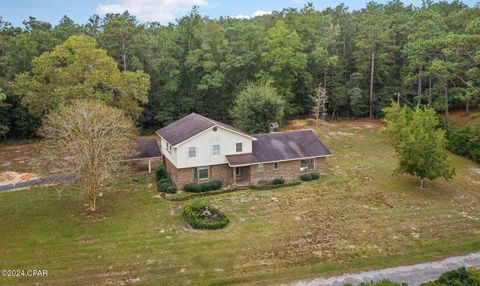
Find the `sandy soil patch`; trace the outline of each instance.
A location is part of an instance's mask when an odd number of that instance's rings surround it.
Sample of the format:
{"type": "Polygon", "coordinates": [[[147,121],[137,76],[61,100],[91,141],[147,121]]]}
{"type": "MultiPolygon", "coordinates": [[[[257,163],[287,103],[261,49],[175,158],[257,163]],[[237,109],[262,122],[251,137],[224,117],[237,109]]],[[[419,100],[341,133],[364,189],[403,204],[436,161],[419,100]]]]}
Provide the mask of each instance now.
{"type": "Polygon", "coordinates": [[[338,131],[336,132],[329,132],[326,134],[330,137],[336,138],[340,137],[349,136],[353,136],[354,134],[354,133],[338,131]]]}
{"type": "Polygon", "coordinates": [[[0,172],[0,185],[12,184],[13,183],[18,183],[38,178],[38,175],[33,173],[23,173],[17,172],[8,171],[4,172],[0,172]]]}

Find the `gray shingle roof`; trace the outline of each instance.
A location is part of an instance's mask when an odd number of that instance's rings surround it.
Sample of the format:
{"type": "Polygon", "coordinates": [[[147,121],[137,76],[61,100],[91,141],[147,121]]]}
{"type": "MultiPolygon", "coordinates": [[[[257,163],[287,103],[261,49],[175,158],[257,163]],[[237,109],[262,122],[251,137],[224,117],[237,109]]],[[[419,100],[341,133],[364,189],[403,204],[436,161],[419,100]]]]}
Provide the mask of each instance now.
{"type": "Polygon", "coordinates": [[[135,154],[131,157],[125,160],[136,160],[149,158],[160,157],[161,153],[156,139],[152,138],[140,138],[133,140],[133,141],[135,148],[135,154]]]}
{"type": "Polygon", "coordinates": [[[222,127],[245,135],[250,137],[252,136],[242,132],[242,131],[224,123],[211,119],[195,113],[192,113],[156,131],[157,134],[163,138],[169,143],[173,146],[185,141],[190,138],[202,132],[211,127],[217,125],[222,127]]]}
{"type": "Polygon", "coordinates": [[[233,155],[228,155],[227,158],[230,166],[250,165],[265,162],[272,162],[317,157],[329,156],[331,153],[328,149],[317,137],[311,129],[303,130],[271,133],[254,135],[258,140],[252,142],[252,153],[233,155]]]}

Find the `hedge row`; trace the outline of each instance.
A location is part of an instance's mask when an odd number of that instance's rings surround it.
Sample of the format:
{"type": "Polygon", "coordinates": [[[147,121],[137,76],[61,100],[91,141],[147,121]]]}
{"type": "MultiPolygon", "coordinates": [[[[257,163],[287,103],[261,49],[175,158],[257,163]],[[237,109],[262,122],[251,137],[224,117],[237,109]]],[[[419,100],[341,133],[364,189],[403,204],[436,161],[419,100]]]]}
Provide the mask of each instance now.
{"type": "Polygon", "coordinates": [[[185,204],[183,208],[183,216],[189,225],[196,229],[219,229],[225,227],[229,222],[228,216],[216,208],[210,206],[207,202],[199,200],[192,200],[194,201],[185,204]]]}
{"type": "Polygon", "coordinates": [[[188,192],[193,192],[197,193],[202,192],[206,192],[220,189],[222,186],[222,182],[217,180],[216,180],[205,183],[199,184],[187,184],[184,186],[184,190],[188,192]]]}

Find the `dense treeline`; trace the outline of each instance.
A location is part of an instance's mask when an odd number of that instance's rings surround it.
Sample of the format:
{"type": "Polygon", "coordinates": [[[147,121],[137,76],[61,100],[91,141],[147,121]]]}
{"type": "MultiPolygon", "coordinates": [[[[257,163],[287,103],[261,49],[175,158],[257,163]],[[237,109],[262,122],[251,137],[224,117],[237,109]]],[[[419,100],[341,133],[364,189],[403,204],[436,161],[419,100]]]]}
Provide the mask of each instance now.
{"type": "Polygon", "coordinates": [[[148,101],[137,123],[145,129],[160,127],[192,111],[220,120],[231,121],[231,110],[237,94],[251,82],[269,82],[286,101],[284,113],[288,118],[310,114],[312,107],[312,96],[320,83],[325,87],[328,95],[328,114],[333,117],[381,116],[381,110],[400,94],[402,100],[414,104],[429,104],[440,112],[450,108],[468,108],[472,104],[478,104],[480,76],[480,9],[467,6],[458,1],[434,3],[426,0],[421,7],[407,6],[397,0],[386,4],[370,3],[362,10],[350,11],[343,5],[318,11],[309,3],[302,9],[288,9],[252,19],[221,18],[214,20],[200,16],[196,8],[173,24],[163,25],[156,23],[140,24],[134,16],[127,14],[110,14],[104,17],[92,16],[86,24],[80,25],[65,16],[55,27],[32,17],[25,21],[23,27],[14,27],[0,18],[0,87],[7,98],[0,104],[0,124],[9,128],[8,136],[31,136],[39,120],[26,110],[12,88],[12,82],[20,73],[31,71],[33,59],[63,43],[72,35],[83,34],[93,37],[117,62],[122,71],[142,70],[150,76],[151,83],[148,101]]]}

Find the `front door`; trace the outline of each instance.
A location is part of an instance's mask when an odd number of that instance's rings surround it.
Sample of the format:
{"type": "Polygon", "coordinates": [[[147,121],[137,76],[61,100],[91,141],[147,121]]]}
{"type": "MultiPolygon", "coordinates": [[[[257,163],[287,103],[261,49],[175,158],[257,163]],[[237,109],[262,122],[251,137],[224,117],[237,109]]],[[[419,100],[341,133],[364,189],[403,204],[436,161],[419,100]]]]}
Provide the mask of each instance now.
{"type": "Polygon", "coordinates": [[[244,177],[245,171],[245,167],[236,167],[235,170],[235,174],[237,179],[240,179],[244,177]]]}

